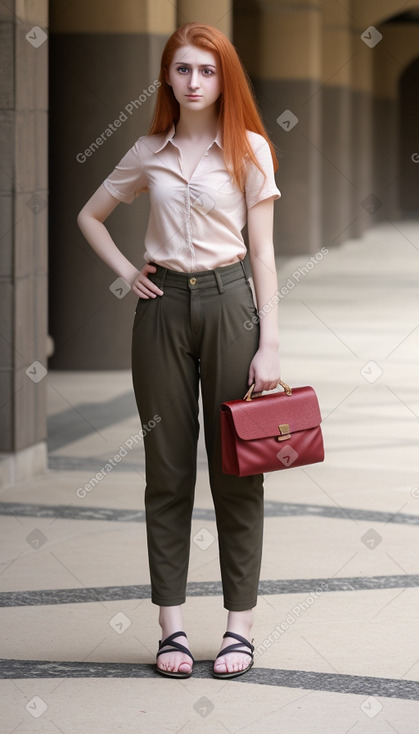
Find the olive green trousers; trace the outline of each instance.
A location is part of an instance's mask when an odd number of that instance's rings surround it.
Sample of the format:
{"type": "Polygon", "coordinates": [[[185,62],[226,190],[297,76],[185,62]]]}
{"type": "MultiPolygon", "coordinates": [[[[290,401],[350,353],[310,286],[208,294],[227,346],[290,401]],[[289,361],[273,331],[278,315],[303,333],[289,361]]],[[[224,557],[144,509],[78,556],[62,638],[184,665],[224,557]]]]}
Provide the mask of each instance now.
{"type": "Polygon", "coordinates": [[[199,379],[201,383],[204,430],[210,482],[216,518],[224,607],[232,612],[245,610],[256,606],[262,551],[263,529],[263,474],[246,477],[229,476],[222,472],[219,407],[222,402],[243,397],[248,388],[248,370],[259,343],[259,326],[251,288],[242,261],[215,270],[190,273],[177,272],[160,266],[147,276],[165,292],[160,297],[138,300],[132,331],[132,370],[134,391],[141,422],[155,427],[145,432],[144,441],[146,468],[145,510],[152,602],[161,606],[179,605],[185,603],[196,473],[197,444],[200,427],[198,416],[199,379]]]}

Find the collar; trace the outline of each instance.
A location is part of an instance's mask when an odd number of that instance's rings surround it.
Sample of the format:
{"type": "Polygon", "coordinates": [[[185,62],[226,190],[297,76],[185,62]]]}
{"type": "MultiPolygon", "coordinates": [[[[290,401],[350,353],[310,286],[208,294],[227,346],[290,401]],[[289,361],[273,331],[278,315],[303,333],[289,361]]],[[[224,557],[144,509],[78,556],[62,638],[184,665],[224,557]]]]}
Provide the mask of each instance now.
{"type": "MultiPolygon", "coordinates": [[[[154,153],[158,153],[164,149],[169,142],[172,142],[172,144],[175,144],[173,140],[176,130],[175,126],[173,123],[168,132],[164,134],[163,142],[160,147],[155,150],[154,153]]],[[[221,128],[222,127],[218,126],[216,135],[211,145],[207,148],[209,149],[215,142],[221,150],[223,149],[221,128]]]]}

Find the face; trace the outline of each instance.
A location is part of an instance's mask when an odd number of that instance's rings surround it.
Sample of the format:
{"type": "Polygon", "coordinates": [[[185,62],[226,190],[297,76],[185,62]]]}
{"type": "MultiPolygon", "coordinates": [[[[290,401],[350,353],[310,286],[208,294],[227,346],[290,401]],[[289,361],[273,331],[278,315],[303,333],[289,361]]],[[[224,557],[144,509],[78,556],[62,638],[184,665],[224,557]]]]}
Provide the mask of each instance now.
{"type": "Polygon", "coordinates": [[[178,49],[175,53],[166,78],[168,83],[172,86],[174,95],[181,107],[191,110],[203,110],[215,104],[221,92],[221,82],[219,65],[216,55],[211,51],[188,45],[178,49]]]}

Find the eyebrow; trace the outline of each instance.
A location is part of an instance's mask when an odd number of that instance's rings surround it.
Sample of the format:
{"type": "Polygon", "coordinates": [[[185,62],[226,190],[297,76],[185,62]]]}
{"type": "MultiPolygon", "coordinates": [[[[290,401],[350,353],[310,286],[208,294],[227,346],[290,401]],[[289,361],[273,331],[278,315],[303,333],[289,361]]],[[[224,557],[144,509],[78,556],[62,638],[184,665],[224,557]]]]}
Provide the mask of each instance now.
{"type": "MultiPolygon", "coordinates": [[[[215,70],[216,66],[210,63],[206,64],[200,64],[199,66],[202,68],[213,67],[215,70]]],[[[193,66],[189,63],[187,62],[177,61],[179,62],[174,62],[175,64],[179,64],[183,66],[189,66],[187,67],[193,66]]]]}

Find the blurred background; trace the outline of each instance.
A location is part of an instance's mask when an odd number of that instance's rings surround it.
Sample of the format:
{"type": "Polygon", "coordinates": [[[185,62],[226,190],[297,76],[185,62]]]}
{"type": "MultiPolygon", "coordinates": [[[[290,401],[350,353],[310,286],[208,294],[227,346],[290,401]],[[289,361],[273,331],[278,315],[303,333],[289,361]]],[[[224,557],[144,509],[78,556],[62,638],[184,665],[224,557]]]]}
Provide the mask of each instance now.
{"type": "MultiPolygon", "coordinates": [[[[336,248],[350,238],[360,238],[373,224],[419,218],[419,2],[410,0],[176,0],[8,0],[0,3],[1,63],[0,90],[1,192],[0,317],[1,321],[0,432],[1,471],[6,479],[28,476],[46,467],[47,370],[128,370],[130,359],[130,332],[135,303],[131,293],[123,298],[115,285],[116,276],[95,254],[76,227],[77,212],[139,137],[147,133],[153,110],[161,50],[176,26],[195,19],[216,25],[232,39],[250,76],[266,127],[278,151],[280,164],[276,179],[283,196],[276,206],[275,245],[278,258],[317,254],[321,247],[336,248]]],[[[116,243],[133,263],[142,267],[148,204],[146,195],[130,206],[121,204],[107,222],[116,243]]]]}

